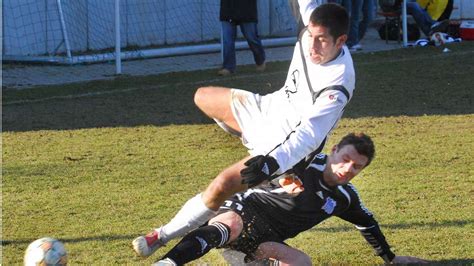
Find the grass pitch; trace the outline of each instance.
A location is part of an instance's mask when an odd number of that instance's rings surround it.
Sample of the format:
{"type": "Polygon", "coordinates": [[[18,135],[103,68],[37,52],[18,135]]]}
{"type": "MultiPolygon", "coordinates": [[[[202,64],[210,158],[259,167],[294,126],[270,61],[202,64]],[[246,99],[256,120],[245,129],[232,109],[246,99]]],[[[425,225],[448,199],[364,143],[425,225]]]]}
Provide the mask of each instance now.
{"type": "MultiPolygon", "coordinates": [[[[70,264],[105,265],[118,264],[149,265],[166,252],[174,242],[148,259],[137,258],[131,250],[131,239],[168,221],[187,199],[204,189],[213,177],[226,166],[247,154],[237,139],[226,134],[198,111],[192,101],[194,90],[201,85],[219,85],[266,93],[280,88],[285,80],[289,62],[268,63],[268,70],[262,74],[254,74],[252,66],[239,68],[239,74],[217,79],[211,70],[141,77],[125,77],[110,81],[98,81],[17,91],[8,89],[3,92],[3,188],[2,265],[21,265],[24,250],[32,240],[49,235],[63,241],[69,253],[70,264]]],[[[451,53],[441,53],[442,48],[427,47],[354,55],[357,77],[356,92],[342,120],[330,139],[327,148],[348,132],[363,131],[372,136],[376,146],[376,159],[354,182],[366,206],[374,212],[395,254],[418,256],[431,260],[435,264],[453,264],[472,265],[474,261],[474,189],[473,151],[474,147],[474,108],[472,99],[474,64],[474,43],[450,44],[451,53]]],[[[287,242],[312,256],[314,264],[382,264],[382,259],[372,255],[372,249],[351,225],[333,218],[287,242]]],[[[213,251],[194,264],[225,264],[218,251],[213,251]]]]}

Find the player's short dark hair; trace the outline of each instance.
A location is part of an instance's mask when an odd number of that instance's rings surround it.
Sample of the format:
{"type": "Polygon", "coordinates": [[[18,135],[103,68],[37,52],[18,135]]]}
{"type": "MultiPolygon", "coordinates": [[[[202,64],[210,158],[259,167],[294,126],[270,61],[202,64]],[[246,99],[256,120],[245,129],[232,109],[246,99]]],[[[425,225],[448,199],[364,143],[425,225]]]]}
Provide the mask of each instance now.
{"type": "Polygon", "coordinates": [[[340,149],[344,146],[349,145],[353,145],[358,153],[368,158],[368,161],[366,165],[367,166],[370,164],[375,155],[375,147],[373,142],[370,137],[363,133],[349,133],[349,134],[343,137],[337,145],[337,148],[340,149]]]}
{"type": "Polygon", "coordinates": [[[349,17],[347,12],[345,8],[338,4],[334,3],[329,3],[318,6],[312,13],[310,17],[310,23],[328,28],[331,35],[335,40],[339,37],[345,34],[348,34],[349,22],[349,17]]]}

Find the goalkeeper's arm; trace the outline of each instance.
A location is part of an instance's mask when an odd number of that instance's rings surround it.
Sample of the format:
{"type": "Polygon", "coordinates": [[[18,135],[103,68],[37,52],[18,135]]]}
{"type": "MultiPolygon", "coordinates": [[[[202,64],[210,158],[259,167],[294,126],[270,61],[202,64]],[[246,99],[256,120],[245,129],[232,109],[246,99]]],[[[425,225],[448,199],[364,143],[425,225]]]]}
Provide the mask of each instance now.
{"type": "Polygon", "coordinates": [[[396,256],[391,250],[389,245],[386,240],[376,220],[371,212],[364,206],[360,200],[357,192],[353,186],[350,185],[348,186],[353,189],[348,190],[351,196],[351,204],[349,208],[344,212],[338,216],[343,219],[355,225],[362,235],[375,251],[375,253],[383,259],[387,263],[391,263],[396,256]]]}
{"type": "Polygon", "coordinates": [[[361,233],[367,241],[374,249],[377,255],[378,255],[384,260],[386,264],[426,264],[430,262],[420,258],[409,256],[402,256],[396,255],[391,251],[389,246],[385,239],[385,238],[378,225],[378,223],[368,228],[362,227],[357,227],[361,233]]]}
{"type": "Polygon", "coordinates": [[[396,257],[394,253],[390,250],[390,247],[387,242],[377,223],[369,227],[364,227],[356,226],[359,230],[362,235],[366,240],[373,248],[376,254],[382,258],[386,263],[390,263],[396,257]]]}
{"type": "Polygon", "coordinates": [[[352,208],[349,210],[338,216],[343,219],[354,224],[362,235],[375,251],[375,253],[383,259],[386,264],[412,264],[410,263],[423,264],[428,263],[428,261],[416,257],[395,255],[391,250],[377,222],[370,211],[363,206],[358,198],[354,196],[352,199],[352,208]]]}

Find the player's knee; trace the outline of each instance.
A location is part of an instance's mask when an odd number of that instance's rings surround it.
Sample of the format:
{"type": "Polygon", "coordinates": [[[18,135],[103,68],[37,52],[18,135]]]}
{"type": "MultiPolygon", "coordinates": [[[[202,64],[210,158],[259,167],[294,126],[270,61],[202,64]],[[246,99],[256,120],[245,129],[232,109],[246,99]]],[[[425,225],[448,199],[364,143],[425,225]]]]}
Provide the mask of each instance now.
{"type": "Polygon", "coordinates": [[[291,247],[281,243],[273,242],[265,242],[260,244],[255,254],[257,259],[272,258],[277,259],[280,263],[280,265],[312,265],[311,258],[306,254],[302,251],[291,247]]]}
{"type": "Polygon", "coordinates": [[[289,259],[289,264],[294,265],[300,265],[311,266],[312,264],[311,258],[305,253],[303,251],[295,249],[293,249],[292,254],[289,259]]]}
{"type": "Polygon", "coordinates": [[[307,255],[303,253],[299,253],[296,255],[294,255],[290,257],[284,257],[279,259],[279,265],[290,265],[307,266],[311,266],[313,265],[310,257],[307,255]]]}
{"type": "Polygon", "coordinates": [[[295,263],[294,261],[294,265],[306,265],[311,266],[312,264],[311,258],[307,255],[306,254],[301,252],[297,257],[295,263]]]}
{"type": "Polygon", "coordinates": [[[232,211],[230,211],[219,215],[210,220],[209,223],[210,224],[217,222],[223,223],[224,224],[228,226],[230,232],[229,233],[229,238],[228,242],[230,242],[234,240],[239,236],[241,232],[243,227],[243,223],[241,217],[236,213],[232,211]]]}
{"type": "Polygon", "coordinates": [[[230,234],[229,241],[227,242],[231,242],[238,238],[241,232],[242,232],[243,226],[241,219],[239,223],[236,222],[231,224],[230,229],[230,234]]]}
{"type": "Polygon", "coordinates": [[[206,97],[209,87],[201,87],[197,89],[194,95],[194,102],[196,106],[203,110],[207,97],[206,97]]]}

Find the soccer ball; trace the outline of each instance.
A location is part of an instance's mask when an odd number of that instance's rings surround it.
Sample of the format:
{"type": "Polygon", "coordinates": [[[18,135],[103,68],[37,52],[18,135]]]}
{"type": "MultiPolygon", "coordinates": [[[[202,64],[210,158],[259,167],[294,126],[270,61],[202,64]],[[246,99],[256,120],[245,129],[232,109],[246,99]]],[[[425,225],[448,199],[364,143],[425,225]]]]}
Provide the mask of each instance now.
{"type": "Polygon", "coordinates": [[[432,34],[431,39],[431,40],[435,45],[436,46],[444,45],[446,43],[446,39],[447,35],[448,34],[440,32],[436,32],[432,34]]]}
{"type": "Polygon", "coordinates": [[[49,237],[45,237],[36,240],[29,244],[25,253],[24,260],[25,266],[48,265],[67,265],[67,253],[63,243],[58,240],[49,237]]]}

